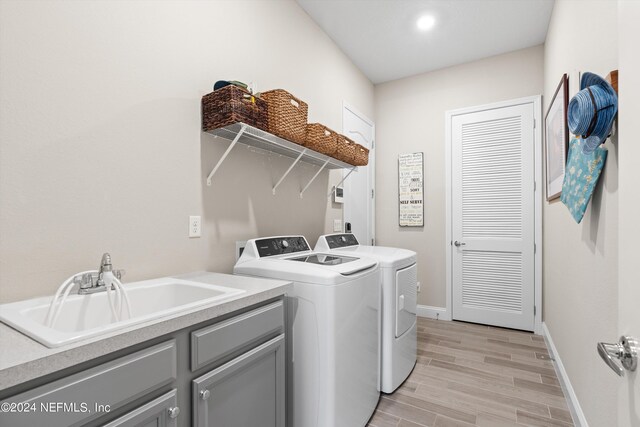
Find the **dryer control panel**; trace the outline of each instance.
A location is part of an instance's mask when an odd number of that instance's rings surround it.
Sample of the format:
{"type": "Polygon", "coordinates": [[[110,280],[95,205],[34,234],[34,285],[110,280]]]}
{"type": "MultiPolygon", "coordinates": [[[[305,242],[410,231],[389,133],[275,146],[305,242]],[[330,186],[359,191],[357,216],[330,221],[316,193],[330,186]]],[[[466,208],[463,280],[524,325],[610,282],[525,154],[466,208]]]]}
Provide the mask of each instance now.
{"type": "Polygon", "coordinates": [[[356,238],[354,234],[348,233],[340,234],[328,235],[323,238],[325,238],[330,249],[335,249],[349,246],[353,246],[360,245],[356,238]]]}
{"type": "Polygon", "coordinates": [[[305,251],[309,251],[310,248],[306,240],[303,236],[285,236],[283,237],[275,237],[256,240],[255,243],[260,257],[264,257],[305,251]]]}

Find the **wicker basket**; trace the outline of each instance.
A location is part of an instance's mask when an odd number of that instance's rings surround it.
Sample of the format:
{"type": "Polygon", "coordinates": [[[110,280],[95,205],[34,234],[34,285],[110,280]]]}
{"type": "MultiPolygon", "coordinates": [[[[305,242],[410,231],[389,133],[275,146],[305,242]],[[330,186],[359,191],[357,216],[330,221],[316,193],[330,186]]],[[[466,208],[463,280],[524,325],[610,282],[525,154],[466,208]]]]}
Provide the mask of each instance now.
{"type": "Polygon", "coordinates": [[[268,112],[267,105],[265,101],[253,96],[248,92],[234,85],[229,85],[206,95],[202,97],[202,127],[205,131],[223,127],[239,122],[245,123],[249,125],[263,130],[267,130],[268,124],[268,112]]]}
{"type": "Polygon", "coordinates": [[[333,157],[339,160],[349,164],[353,164],[356,152],[356,143],[345,136],[338,133],[337,144],[337,149],[335,154],[333,157]]]}
{"type": "Polygon", "coordinates": [[[368,164],[369,154],[369,149],[359,144],[355,144],[355,153],[354,160],[352,164],[355,166],[365,166],[368,164]]]}
{"type": "Polygon", "coordinates": [[[338,143],[337,142],[338,134],[320,123],[313,123],[311,124],[307,124],[306,139],[303,145],[308,148],[329,156],[334,156],[337,150],[338,143]]]}
{"type": "Polygon", "coordinates": [[[261,98],[266,101],[268,108],[268,132],[293,142],[304,145],[306,137],[308,109],[308,105],[285,90],[277,89],[261,93],[261,98]]]}

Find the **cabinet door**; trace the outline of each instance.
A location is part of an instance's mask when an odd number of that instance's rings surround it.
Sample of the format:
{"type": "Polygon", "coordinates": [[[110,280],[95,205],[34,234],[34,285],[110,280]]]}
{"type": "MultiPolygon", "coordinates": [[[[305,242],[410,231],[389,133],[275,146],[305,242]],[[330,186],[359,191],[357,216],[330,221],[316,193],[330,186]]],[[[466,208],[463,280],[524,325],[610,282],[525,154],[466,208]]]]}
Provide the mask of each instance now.
{"type": "Polygon", "coordinates": [[[249,426],[272,427],[285,427],[285,360],[284,333],[234,359],[218,368],[198,378],[193,381],[193,425],[200,427],[245,427],[249,426]]]}
{"type": "Polygon", "coordinates": [[[177,393],[175,388],[173,390],[158,398],[134,410],[106,425],[103,427],[177,427],[177,418],[179,411],[177,404],[177,393]]]}

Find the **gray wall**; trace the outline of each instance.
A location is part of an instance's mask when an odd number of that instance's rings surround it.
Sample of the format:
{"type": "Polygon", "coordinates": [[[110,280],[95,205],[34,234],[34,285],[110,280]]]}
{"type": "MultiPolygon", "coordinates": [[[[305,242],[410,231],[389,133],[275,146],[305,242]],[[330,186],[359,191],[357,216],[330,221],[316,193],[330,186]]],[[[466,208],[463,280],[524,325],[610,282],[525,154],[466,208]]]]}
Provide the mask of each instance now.
{"type": "Polygon", "coordinates": [[[446,304],[445,267],[445,184],[445,112],[449,110],[539,94],[543,92],[543,46],[530,48],[387,83],[376,85],[376,183],[377,187],[376,216],[377,243],[381,245],[404,247],[418,252],[418,278],[421,282],[420,304],[444,308],[446,304]],[[421,228],[398,227],[398,196],[397,161],[399,153],[424,152],[424,170],[425,226],[421,228]]]}
{"type": "Polygon", "coordinates": [[[102,253],[110,250],[116,267],[128,270],[127,282],[202,269],[230,272],[234,261],[235,241],[263,235],[302,233],[315,243],[318,235],[331,229],[334,218],[342,218],[342,209],[327,202],[326,194],[340,174],[323,172],[301,200],[297,194],[317,169],[310,166],[297,167],[273,196],[270,189],[290,164],[290,160],[241,148],[233,151],[214,179],[212,188],[205,185],[203,180],[228,145],[200,132],[200,99],[219,78],[258,82],[260,90],[283,87],[310,104],[310,119],[340,130],[343,99],[373,117],[373,86],[293,0],[141,2],[59,1],[0,1],[0,243],[0,303],[52,293],[63,279],[76,272],[96,267],[102,253]],[[203,215],[203,238],[188,239],[188,215],[203,215]]]}

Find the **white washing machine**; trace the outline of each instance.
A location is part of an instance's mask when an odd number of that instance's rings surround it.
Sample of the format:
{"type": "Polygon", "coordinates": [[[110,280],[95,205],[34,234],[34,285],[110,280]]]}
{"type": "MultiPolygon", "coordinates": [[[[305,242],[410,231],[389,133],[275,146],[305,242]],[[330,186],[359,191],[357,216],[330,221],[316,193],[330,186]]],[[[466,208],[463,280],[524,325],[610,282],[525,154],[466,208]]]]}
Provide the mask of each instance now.
{"type": "Polygon", "coordinates": [[[404,249],[376,246],[360,246],[354,234],[346,233],[325,235],[320,237],[314,249],[317,252],[331,253],[342,256],[365,257],[378,261],[382,273],[381,328],[381,357],[380,388],[383,393],[392,393],[402,384],[412,371],[417,359],[417,256],[415,252],[404,249]]]}
{"type": "Polygon", "coordinates": [[[288,299],[289,359],[289,425],[296,427],[352,427],[365,426],[375,409],[379,398],[378,382],[379,362],[379,289],[381,277],[377,262],[370,259],[313,252],[304,236],[285,236],[249,240],[234,268],[234,274],[239,274],[293,281],[293,289],[288,299]]]}

